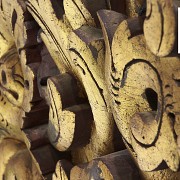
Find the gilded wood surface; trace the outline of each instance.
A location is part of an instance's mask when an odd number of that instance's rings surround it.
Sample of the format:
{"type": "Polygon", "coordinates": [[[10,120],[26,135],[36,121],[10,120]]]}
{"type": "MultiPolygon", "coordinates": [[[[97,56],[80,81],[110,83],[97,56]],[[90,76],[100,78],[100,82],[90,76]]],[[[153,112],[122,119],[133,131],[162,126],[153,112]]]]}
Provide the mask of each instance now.
{"type": "Polygon", "coordinates": [[[86,179],[166,179],[179,179],[179,149],[180,145],[179,110],[180,106],[179,85],[180,78],[179,73],[180,62],[177,52],[177,9],[179,2],[171,0],[151,1],[135,0],[101,0],[97,1],[81,0],[66,0],[62,1],[56,0],[0,0],[0,84],[0,178],[9,180],[14,179],[86,179]]]}

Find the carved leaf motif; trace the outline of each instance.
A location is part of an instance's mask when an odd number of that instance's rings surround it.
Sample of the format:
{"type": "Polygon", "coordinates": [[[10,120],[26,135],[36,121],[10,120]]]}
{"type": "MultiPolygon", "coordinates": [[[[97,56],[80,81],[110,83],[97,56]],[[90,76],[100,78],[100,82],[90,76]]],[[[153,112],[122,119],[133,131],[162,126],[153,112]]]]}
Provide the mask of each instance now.
{"type": "Polygon", "coordinates": [[[166,1],[164,0],[159,1],[155,0],[151,1],[152,0],[147,0],[147,7],[146,16],[144,24],[144,33],[146,40],[146,42],[151,51],[156,55],[161,57],[169,55],[172,51],[174,47],[176,38],[176,31],[177,25],[176,21],[177,11],[177,6],[174,2],[173,0],[166,1]]]}
{"type": "MultiPolygon", "coordinates": [[[[167,107],[167,101],[164,101],[164,98],[166,90],[165,86],[167,85],[175,87],[172,77],[172,73],[179,64],[178,58],[171,58],[161,59],[153,55],[148,49],[144,40],[144,36],[142,34],[142,24],[139,19],[133,18],[135,19],[127,19],[120,23],[115,32],[111,43],[106,43],[108,51],[112,49],[112,56],[106,56],[106,68],[110,71],[107,74],[106,79],[111,97],[110,102],[117,125],[127,143],[132,145],[133,149],[137,155],[137,159],[140,167],[142,170],[149,171],[156,169],[162,163],[163,159],[173,171],[177,171],[179,164],[176,140],[173,134],[173,128],[169,115],[168,107],[165,111],[164,106],[167,107]],[[155,115],[152,116],[153,112],[150,111],[155,111],[155,115]]],[[[103,32],[107,34],[105,38],[110,38],[114,29],[107,31],[105,27],[103,32]]],[[[173,109],[178,106],[176,103],[173,109]]],[[[103,19],[101,19],[102,24],[103,26],[103,19]]]]}
{"type": "Polygon", "coordinates": [[[41,60],[39,53],[36,37],[38,26],[26,9],[25,2],[17,0],[13,1],[6,0],[8,1],[1,1],[1,6],[0,13],[3,25],[0,31],[1,36],[5,40],[1,43],[1,47],[5,49],[2,50],[0,55],[1,77],[1,103],[3,104],[2,109],[4,119],[11,123],[20,127],[24,127],[31,126],[31,122],[28,122],[28,118],[26,117],[26,113],[29,113],[34,107],[33,103],[42,100],[39,95],[38,91],[35,84],[36,82],[36,75],[40,60],[41,60]],[[11,109],[13,113],[8,113],[11,109]]]}
{"type": "MultiPolygon", "coordinates": [[[[92,4],[88,1],[64,1],[65,14],[61,17],[57,17],[57,11],[53,9],[53,4],[46,0],[45,6],[42,6],[40,1],[29,0],[27,4],[30,11],[41,26],[42,30],[41,36],[44,41],[61,73],[68,71],[73,73],[80,81],[84,88],[88,98],[94,118],[95,125],[94,123],[89,146],[88,144],[83,150],[77,150],[75,154],[81,153],[82,158],[79,158],[79,155],[76,155],[77,159],[76,161],[83,162],[98,156],[112,151],[113,147],[112,142],[112,130],[113,125],[112,116],[108,111],[106,104],[107,93],[104,82],[104,49],[101,31],[93,27],[85,26],[86,24],[95,26],[92,18],[95,16],[95,12],[90,12],[92,4]],[[70,11],[72,7],[76,7],[77,11],[76,16],[77,21],[73,21],[73,17],[70,11]],[[46,12],[51,18],[45,21],[43,18],[46,12]],[[101,125],[104,124],[104,129],[102,132],[101,125]],[[83,7],[79,9],[82,5],[83,7]]],[[[53,121],[52,126],[58,131],[59,127],[58,120],[55,122],[52,116],[55,108],[51,108],[50,116],[53,121]]],[[[97,9],[106,7],[105,1],[99,1],[97,7],[95,1],[93,2],[97,9]]],[[[54,106],[59,107],[56,101],[54,106]]],[[[58,115],[65,113],[65,110],[58,115]]],[[[52,96],[50,95],[51,99],[52,102],[52,96]]],[[[60,138],[58,142],[61,142],[60,138]]],[[[61,149],[59,144],[59,150],[61,149]]]]}
{"type": "Polygon", "coordinates": [[[115,126],[113,118],[114,117],[125,144],[141,168],[141,173],[146,179],[167,178],[174,178],[179,175],[172,172],[179,169],[180,123],[179,119],[180,98],[179,93],[180,79],[179,68],[180,62],[178,57],[170,57],[175,50],[176,31],[175,12],[177,5],[174,1],[155,0],[147,1],[146,17],[144,21],[145,1],[141,0],[123,0],[119,1],[101,0],[56,0],[52,1],[48,0],[0,0],[0,16],[2,20],[0,27],[0,66],[0,149],[5,156],[0,157],[0,178],[10,179],[29,178],[42,179],[42,175],[46,178],[50,177],[55,168],[56,162],[60,160],[57,164],[53,179],[77,179],[98,178],[111,179],[131,174],[123,171],[123,164],[130,172],[134,173],[135,167],[131,170],[127,160],[122,152],[103,156],[114,151],[114,133],[115,126]],[[45,57],[42,52],[45,44],[55,63],[45,57]],[[126,15],[103,9],[115,8],[126,15]],[[69,158],[69,153],[59,151],[70,151],[73,159],[69,158]],[[159,169],[168,167],[169,169],[159,171],[159,169]],[[68,162],[67,159],[71,160],[75,166],[68,162]],[[156,171],[154,173],[142,171],[156,171]],[[12,164],[17,164],[18,169],[12,164]],[[169,55],[165,58],[159,57],[169,55]]]}

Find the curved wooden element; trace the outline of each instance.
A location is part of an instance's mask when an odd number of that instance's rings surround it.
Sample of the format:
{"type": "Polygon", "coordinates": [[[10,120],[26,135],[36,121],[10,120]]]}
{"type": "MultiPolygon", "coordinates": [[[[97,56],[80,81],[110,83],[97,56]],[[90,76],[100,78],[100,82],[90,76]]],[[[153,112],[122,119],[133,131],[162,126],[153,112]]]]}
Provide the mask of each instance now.
{"type": "Polygon", "coordinates": [[[97,2],[96,0],[91,1],[87,0],[75,0],[73,1],[65,0],[63,3],[66,16],[70,23],[73,29],[77,29],[81,27],[83,25],[95,26],[99,24],[99,23],[96,12],[101,9],[105,9],[110,8],[110,4],[105,0],[101,0],[97,2]]]}
{"type": "Polygon", "coordinates": [[[0,179],[13,179],[43,179],[43,175],[48,174],[53,172],[57,161],[63,157],[68,159],[70,155],[63,154],[56,151],[49,143],[47,132],[47,125],[43,125],[48,122],[48,107],[40,96],[37,84],[37,75],[39,67],[41,61],[40,46],[37,40],[37,36],[39,29],[39,27],[26,8],[25,2],[20,0],[8,1],[0,1],[1,8],[0,9],[0,15],[2,22],[0,32],[0,71],[1,75],[0,82],[0,103],[1,107],[0,112],[0,138],[1,142],[0,147],[3,154],[1,164],[0,166],[2,170],[0,179]]]}
{"type": "Polygon", "coordinates": [[[146,1],[144,0],[111,0],[107,1],[109,2],[111,8],[109,8],[113,11],[117,11],[116,12],[129,16],[127,17],[134,17],[143,16],[146,10],[146,1]]]}
{"type": "Polygon", "coordinates": [[[94,126],[92,130],[91,141],[90,145],[86,147],[88,152],[90,151],[94,152],[91,155],[89,154],[88,160],[109,153],[113,151],[112,136],[113,123],[111,111],[110,113],[106,101],[108,97],[103,76],[104,70],[104,64],[103,60],[104,56],[104,51],[101,32],[93,27],[83,26],[71,33],[70,38],[70,54],[72,58],[76,68],[78,77],[82,83],[86,92],[92,111],[94,119],[94,126]],[[102,129],[102,124],[103,126],[103,132],[102,129]]]}
{"type": "Polygon", "coordinates": [[[132,145],[133,149],[137,155],[137,160],[141,169],[147,171],[151,171],[159,167],[164,160],[172,171],[178,171],[179,164],[176,140],[174,133],[174,128],[171,123],[178,111],[177,109],[179,103],[172,104],[174,98],[171,89],[178,89],[173,78],[173,72],[179,69],[179,58],[168,58],[160,59],[151,53],[146,46],[142,32],[142,21],[136,18],[121,21],[116,30],[111,24],[115,22],[111,21],[108,26],[105,16],[108,13],[101,11],[99,15],[106,40],[106,49],[113,54],[106,53],[106,68],[108,71],[106,74],[106,79],[110,95],[111,96],[110,101],[114,116],[119,129],[124,138],[126,143],[132,145]],[[151,111],[156,111],[154,116],[151,111]],[[149,129],[153,129],[150,132],[149,129]]]}
{"type": "Polygon", "coordinates": [[[0,58],[1,56],[1,73],[2,77],[1,84],[1,97],[3,105],[2,111],[4,112],[4,109],[8,110],[12,109],[13,115],[12,113],[9,117],[8,113],[3,113],[4,118],[10,123],[23,128],[32,126],[41,123],[30,117],[37,115],[37,108],[39,112],[44,110],[44,105],[40,104],[42,100],[39,95],[36,83],[37,71],[41,59],[38,48],[38,43],[36,38],[38,31],[38,26],[30,14],[26,9],[25,2],[17,0],[12,2],[7,0],[1,2],[1,7],[0,14],[2,21],[2,26],[0,35],[2,40],[1,45],[0,58]]]}
{"type": "Polygon", "coordinates": [[[129,150],[124,150],[120,152],[117,152],[95,159],[89,163],[78,165],[72,168],[70,176],[70,179],[78,180],[83,179],[106,179],[110,180],[117,179],[132,179],[136,180],[140,179],[139,173],[137,168],[134,164],[128,151],[129,150]]]}
{"type": "Polygon", "coordinates": [[[58,164],[57,162],[55,173],[53,175],[52,179],[54,180],[58,180],[60,179],[65,180],[69,180],[70,178],[70,172],[73,166],[69,161],[65,160],[60,160],[59,162],[58,160],[58,164]]]}
{"type": "Polygon", "coordinates": [[[63,74],[55,77],[48,79],[48,90],[50,98],[50,110],[48,132],[49,138],[51,142],[58,150],[63,151],[82,147],[88,144],[90,140],[91,134],[91,128],[93,124],[93,117],[90,106],[82,101],[78,96],[78,88],[74,78],[68,74],[63,74]]]}
{"type": "Polygon", "coordinates": [[[142,178],[149,179],[179,179],[180,118],[179,114],[180,104],[179,88],[180,84],[180,62],[178,56],[171,57],[176,45],[176,24],[175,11],[178,4],[171,1],[147,1],[146,18],[144,22],[145,0],[123,0],[118,2],[114,0],[102,0],[98,1],[82,0],[66,0],[62,1],[38,0],[0,0],[0,15],[2,23],[0,25],[0,151],[3,155],[0,159],[0,179],[7,179],[107,179],[138,179],[142,178]],[[116,123],[120,133],[118,146],[122,138],[128,150],[112,153],[117,150],[116,123]],[[101,10],[114,8],[116,3],[116,9],[123,14],[108,10],[101,10]],[[127,151],[129,151],[139,168],[133,163],[127,151]],[[157,33],[151,32],[156,25],[157,33]]]}
{"type": "Polygon", "coordinates": [[[168,1],[162,0],[163,1],[152,0],[154,1],[147,0],[147,6],[146,17],[144,23],[144,33],[146,40],[146,42],[149,48],[155,55],[160,56],[160,57],[169,55],[172,51],[175,45],[175,40],[177,40],[177,7],[176,2],[175,4],[173,0],[168,1]]]}
{"type": "Polygon", "coordinates": [[[33,160],[29,152],[22,143],[11,139],[4,139],[0,144],[0,150],[3,155],[0,158],[1,167],[0,174],[1,179],[21,179],[19,178],[28,179],[26,178],[33,179],[37,179],[39,180],[43,178],[37,168],[35,163],[33,163],[33,160]]]}
{"type": "MultiPolygon", "coordinates": [[[[74,74],[80,82],[84,89],[90,104],[93,116],[94,122],[91,135],[90,142],[87,146],[78,150],[72,151],[75,162],[85,162],[90,160],[95,157],[106,154],[113,151],[113,143],[112,145],[113,133],[112,131],[113,127],[112,114],[108,111],[108,107],[106,105],[107,94],[103,77],[104,68],[103,65],[104,51],[102,39],[102,32],[94,27],[86,26],[86,24],[91,24],[92,17],[95,18],[94,8],[92,13],[91,11],[91,7],[88,1],[86,2],[82,8],[82,15],[78,8],[81,5],[81,1],[73,2],[75,1],[64,1],[65,14],[62,17],[63,9],[60,4],[56,9],[52,9],[55,5],[46,0],[44,1],[47,7],[42,9],[43,6],[36,1],[30,0],[27,2],[29,10],[42,28],[41,36],[53,58],[58,68],[61,73],[68,72],[74,74]],[[78,10],[78,14],[77,22],[73,20],[72,14],[70,14],[70,7],[75,5],[78,10]],[[43,18],[45,13],[48,14],[51,18],[45,21],[43,18]],[[61,16],[58,16],[57,12],[61,12],[61,16]],[[104,129],[102,132],[102,125],[103,124],[104,129]],[[51,29],[52,26],[56,28],[51,29]]],[[[105,1],[99,1],[96,8],[105,7],[105,1]]],[[[71,117],[75,113],[71,113],[71,117]]],[[[58,125],[55,129],[59,129],[58,125]]],[[[67,111],[63,111],[64,114],[67,111]]],[[[70,134],[73,134],[73,130],[70,134]]],[[[58,149],[62,151],[62,148],[58,149]]],[[[56,138],[58,131],[55,136],[56,138]]],[[[66,148],[72,144],[71,143],[66,148]]]]}

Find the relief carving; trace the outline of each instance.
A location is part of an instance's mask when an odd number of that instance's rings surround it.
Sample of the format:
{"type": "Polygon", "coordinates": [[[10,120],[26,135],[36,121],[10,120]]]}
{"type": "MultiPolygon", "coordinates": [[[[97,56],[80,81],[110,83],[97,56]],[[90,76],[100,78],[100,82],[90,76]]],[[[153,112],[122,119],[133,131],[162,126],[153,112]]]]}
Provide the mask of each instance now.
{"type": "Polygon", "coordinates": [[[178,2],[172,0],[166,1],[121,0],[123,1],[109,0],[92,1],[86,0],[66,0],[62,1],[38,0],[0,0],[0,15],[2,24],[0,24],[0,128],[0,151],[4,156],[0,157],[0,178],[6,179],[69,179],[179,179],[180,133],[179,111],[180,107],[179,84],[180,61],[177,51],[177,14],[178,2]],[[14,168],[12,164],[18,164],[18,170],[14,168]]]}

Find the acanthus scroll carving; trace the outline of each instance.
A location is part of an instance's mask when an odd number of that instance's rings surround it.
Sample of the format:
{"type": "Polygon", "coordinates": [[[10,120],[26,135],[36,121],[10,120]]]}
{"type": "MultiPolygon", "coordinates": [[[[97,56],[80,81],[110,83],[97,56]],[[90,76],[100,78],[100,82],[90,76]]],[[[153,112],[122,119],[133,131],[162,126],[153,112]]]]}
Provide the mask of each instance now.
{"type": "MultiPolygon", "coordinates": [[[[51,1],[47,0],[13,0],[12,5],[10,0],[2,0],[0,12],[2,19],[0,38],[0,112],[1,116],[0,123],[3,127],[0,131],[0,149],[7,156],[1,161],[6,163],[0,175],[9,178],[19,178],[21,173],[13,168],[12,163],[20,163],[25,166],[29,160],[32,164],[31,179],[44,177],[56,179],[82,179],[95,178],[114,179],[128,176],[130,172],[138,179],[140,176],[146,179],[179,178],[179,141],[180,137],[179,122],[179,58],[176,52],[177,29],[176,14],[178,3],[174,1],[156,0],[148,1],[136,0],[102,0],[98,1],[80,0],[51,1]],[[12,154],[5,151],[12,148],[12,154]],[[129,171],[123,170],[122,163],[129,171]],[[120,152],[126,145],[127,150],[120,152]],[[115,8],[118,12],[113,11],[115,8]],[[136,165],[131,160],[135,161],[136,165]]],[[[22,170],[27,172],[30,167],[22,170]]]]}

